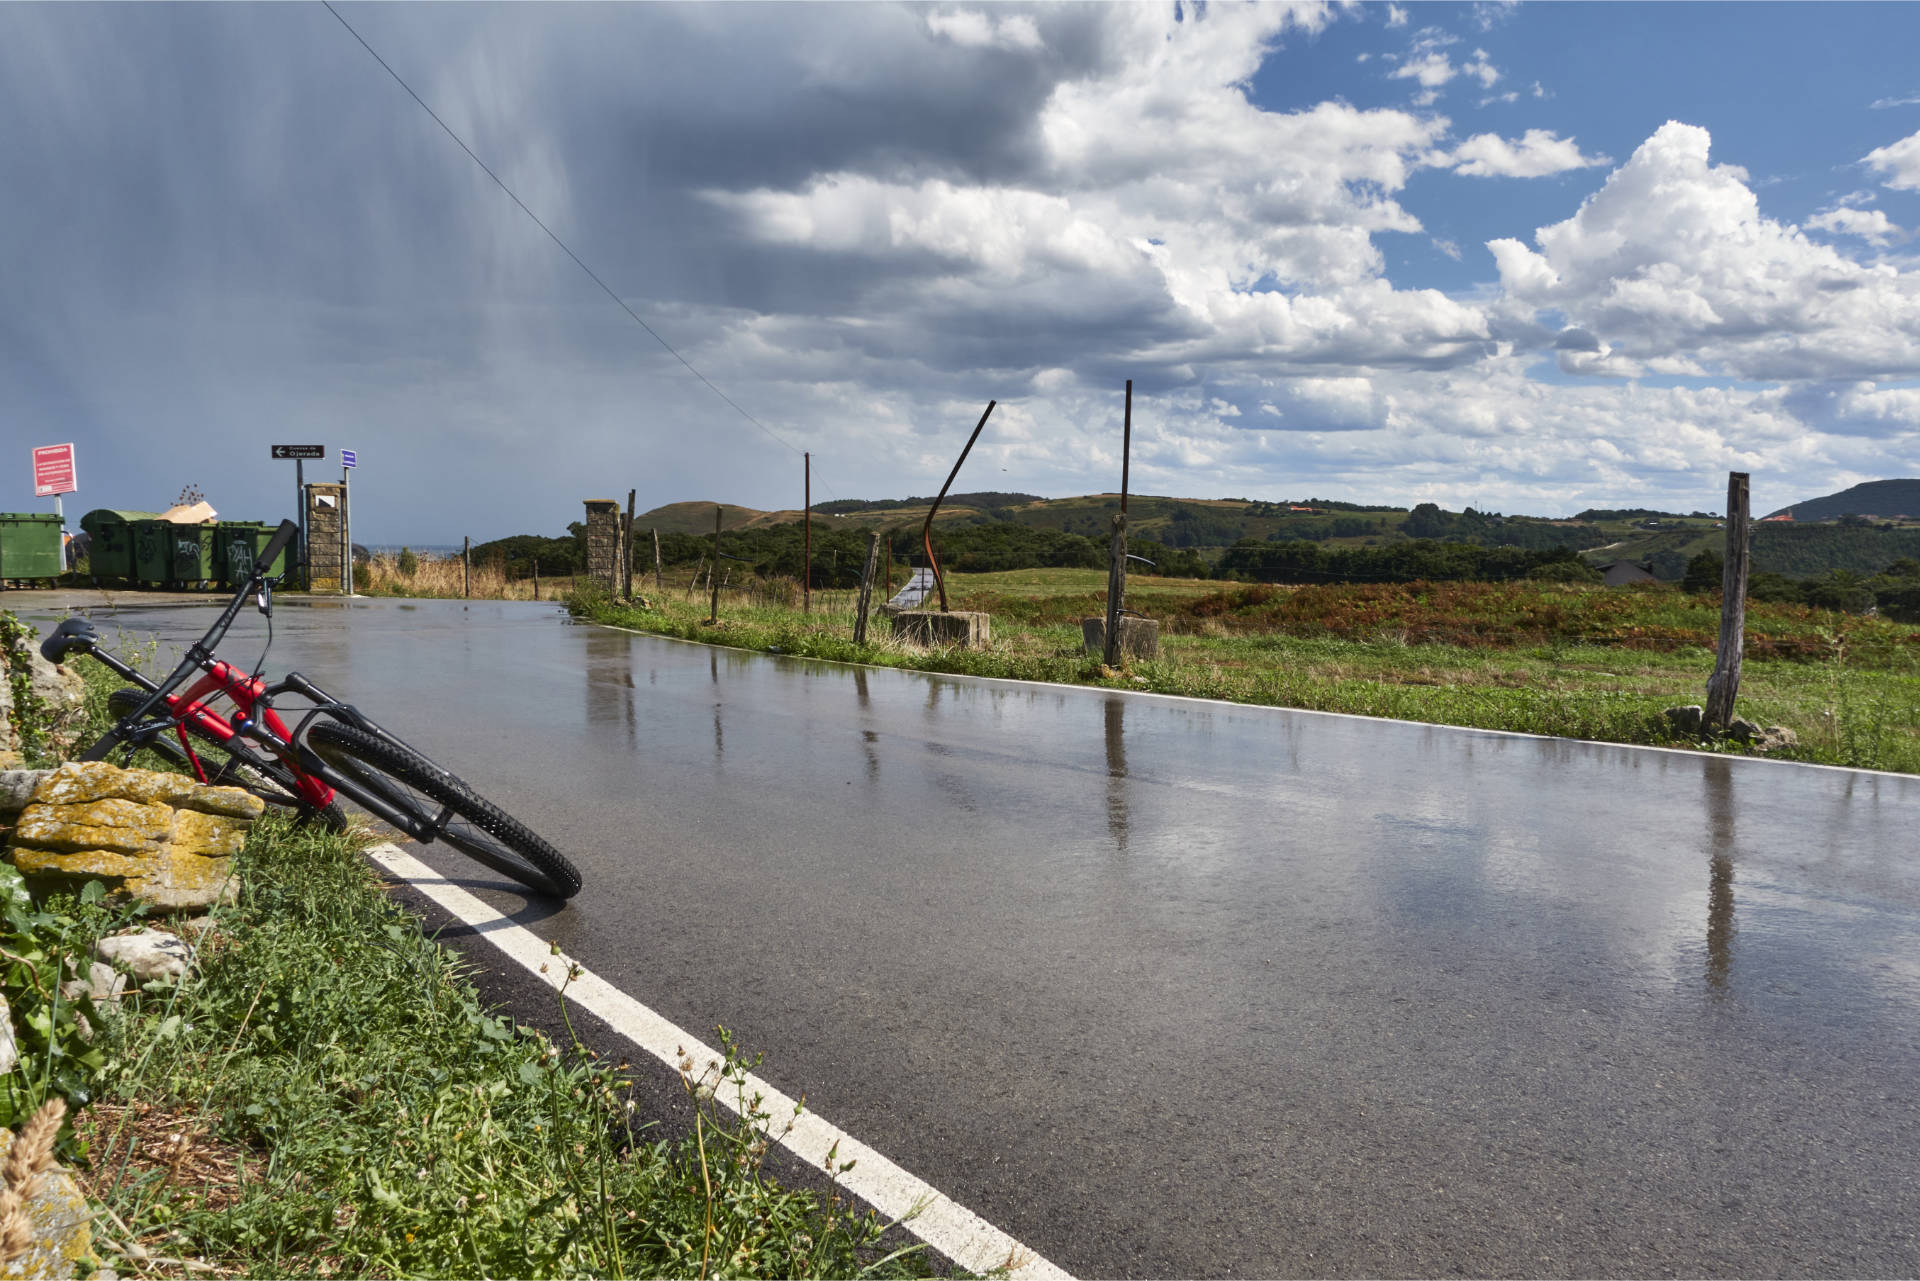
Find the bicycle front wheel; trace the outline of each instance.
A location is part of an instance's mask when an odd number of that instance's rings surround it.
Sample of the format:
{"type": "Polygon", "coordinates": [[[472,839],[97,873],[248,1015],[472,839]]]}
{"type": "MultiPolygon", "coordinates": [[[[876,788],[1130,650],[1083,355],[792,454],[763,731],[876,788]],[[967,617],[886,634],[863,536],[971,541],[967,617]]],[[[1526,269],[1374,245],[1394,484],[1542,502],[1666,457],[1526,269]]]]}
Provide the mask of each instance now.
{"type": "MultiPolygon", "coordinates": [[[[275,807],[293,810],[301,822],[315,820],[331,831],[345,831],[348,821],[337,800],[321,808],[313,805],[298,793],[291,774],[279,762],[253,752],[244,746],[218,738],[191,720],[185,723],[210,784],[240,787],[275,807]]],[[[191,762],[176,738],[163,734],[148,741],[143,748],[179,770],[191,772],[191,762]]],[[[123,721],[147,701],[147,691],[124,687],[109,694],[108,707],[116,718],[123,721]]]]}
{"type": "Polygon", "coordinates": [[[337,721],[321,720],[310,726],[305,742],[341,780],[379,795],[390,804],[437,825],[437,835],[473,859],[540,892],[565,900],[581,889],[581,876],[567,858],[527,827],[474,792],[466,783],[397,741],[337,721]]]}

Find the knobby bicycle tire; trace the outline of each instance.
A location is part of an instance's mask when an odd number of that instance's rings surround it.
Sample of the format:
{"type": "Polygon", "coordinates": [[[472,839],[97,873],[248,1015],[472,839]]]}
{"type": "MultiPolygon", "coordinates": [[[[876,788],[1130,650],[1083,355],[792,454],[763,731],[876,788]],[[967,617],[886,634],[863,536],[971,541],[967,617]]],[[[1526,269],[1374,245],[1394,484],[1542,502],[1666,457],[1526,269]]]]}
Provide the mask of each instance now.
{"type": "MultiPolygon", "coordinates": [[[[337,799],[322,807],[316,807],[297,792],[291,776],[280,763],[217,738],[196,723],[186,722],[187,733],[196,741],[195,754],[201,758],[210,784],[240,787],[273,806],[294,810],[300,822],[317,821],[331,831],[345,831],[349,821],[337,799]]],[[[169,733],[156,736],[142,746],[176,767],[191,771],[191,764],[176,738],[169,733]]],[[[124,687],[109,694],[108,707],[117,720],[125,720],[147,700],[148,691],[124,687]]]]}
{"type": "Polygon", "coordinates": [[[336,721],[319,720],[308,730],[305,743],[344,779],[378,792],[395,805],[428,816],[443,808],[455,816],[437,835],[471,858],[538,891],[565,900],[581,889],[581,876],[566,857],[523,824],[474,792],[470,786],[395,740],[336,721]]]}

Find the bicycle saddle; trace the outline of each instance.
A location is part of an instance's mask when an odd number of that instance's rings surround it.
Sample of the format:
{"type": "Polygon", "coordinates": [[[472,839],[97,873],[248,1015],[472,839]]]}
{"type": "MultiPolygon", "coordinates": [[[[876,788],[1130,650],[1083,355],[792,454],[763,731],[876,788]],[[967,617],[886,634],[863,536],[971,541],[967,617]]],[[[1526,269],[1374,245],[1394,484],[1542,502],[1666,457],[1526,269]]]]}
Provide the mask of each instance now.
{"type": "Polygon", "coordinates": [[[98,634],[90,620],[83,617],[74,617],[66,620],[41,643],[40,650],[43,657],[56,664],[61,663],[68,654],[78,650],[91,650],[98,645],[98,634]]]}

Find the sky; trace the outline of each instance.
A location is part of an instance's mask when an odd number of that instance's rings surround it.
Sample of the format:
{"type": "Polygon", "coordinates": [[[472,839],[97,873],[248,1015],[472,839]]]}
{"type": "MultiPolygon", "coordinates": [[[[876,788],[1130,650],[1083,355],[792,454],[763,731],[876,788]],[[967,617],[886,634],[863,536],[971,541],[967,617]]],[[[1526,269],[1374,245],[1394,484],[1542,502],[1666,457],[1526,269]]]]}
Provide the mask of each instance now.
{"type": "Polygon", "coordinates": [[[0,437],[0,508],[34,511],[28,448],[74,441],[81,490],[63,500],[71,528],[92,507],[161,508],[193,485],[230,519],[291,515],[294,464],[270,460],[272,443],[326,444],[323,480],[352,447],[356,540],[424,545],[564,529],[589,497],[799,507],[807,451],[816,501],[935,493],[989,399],[998,404],[955,487],[1066,495],[1118,489],[1124,380],[1134,380],[1132,489],[1187,497],[1326,498],[1563,516],[1590,506],[1720,510],[1729,470],[1749,471],[1758,512],[1873,479],[1920,474],[1920,4],[1180,4],[496,5],[0,5],[0,437]],[[354,31],[510,189],[510,198],[357,39],[354,31]]]}

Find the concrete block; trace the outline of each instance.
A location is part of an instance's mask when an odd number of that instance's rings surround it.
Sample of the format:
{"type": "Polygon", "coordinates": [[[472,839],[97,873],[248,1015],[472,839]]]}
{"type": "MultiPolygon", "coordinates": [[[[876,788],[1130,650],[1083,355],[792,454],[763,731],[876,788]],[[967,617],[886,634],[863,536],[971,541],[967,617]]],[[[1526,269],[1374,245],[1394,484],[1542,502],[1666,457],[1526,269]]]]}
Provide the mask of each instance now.
{"type": "MultiPolygon", "coordinates": [[[[1124,615],[1118,620],[1121,656],[1153,661],[1160,657],[1159,624],[1156,620],[1124,615]]],[[[1104,616],[1083,619],[1083,639],[1086,652],[1092,655],[1103,656],[1105,652],[1106,629],[1104,616]]]]}
{"type": "Polygon", "coordinates": [[[901,611],[893,615],[892,630],[894,637],[928,647],[981,648],[990,642],[990,614],[970,611],[901,611]]]}

